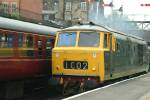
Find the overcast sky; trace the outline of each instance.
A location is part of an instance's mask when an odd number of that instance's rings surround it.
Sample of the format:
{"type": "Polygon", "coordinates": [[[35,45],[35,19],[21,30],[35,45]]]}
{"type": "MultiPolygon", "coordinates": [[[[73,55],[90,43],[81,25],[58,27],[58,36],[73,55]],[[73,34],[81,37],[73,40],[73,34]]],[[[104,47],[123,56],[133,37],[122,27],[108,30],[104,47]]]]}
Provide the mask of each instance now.
{"type": "MultiPolygon", "coordinates": [[[[150,6],[146,7],[142,7],[141,4],[150,4],[150,0],[113,0],[114,7],[113,6],[114,11],[115,9],[119,9],[121,6],[122,4],[123,6],[123,14],[126,15],[136,14],[137,16],[141,18],[141,20],[146,20],[150,19],[150,6]],[[143,16],[146,15],[148,16],[143,16]]],[[[105,14],[110,14],[111,12],[111,8],[109,7],[105,7],[105,14]]],[[[105,0],[103,1],[107,4],[111,2],[112,0],[105,0]]]]}

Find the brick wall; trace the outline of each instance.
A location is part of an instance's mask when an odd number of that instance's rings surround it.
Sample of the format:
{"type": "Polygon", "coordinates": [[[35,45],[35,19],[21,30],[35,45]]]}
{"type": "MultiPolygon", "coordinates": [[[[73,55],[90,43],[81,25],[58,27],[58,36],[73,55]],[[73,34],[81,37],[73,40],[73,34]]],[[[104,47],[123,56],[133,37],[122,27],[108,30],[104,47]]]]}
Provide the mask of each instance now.
{"type": "Polygon", "coordinates": [[[29,18],[38,20],[42,20],[42,16],[43,4],[43,0],[20,0],[20,15],[26,18],[29,18]]]}

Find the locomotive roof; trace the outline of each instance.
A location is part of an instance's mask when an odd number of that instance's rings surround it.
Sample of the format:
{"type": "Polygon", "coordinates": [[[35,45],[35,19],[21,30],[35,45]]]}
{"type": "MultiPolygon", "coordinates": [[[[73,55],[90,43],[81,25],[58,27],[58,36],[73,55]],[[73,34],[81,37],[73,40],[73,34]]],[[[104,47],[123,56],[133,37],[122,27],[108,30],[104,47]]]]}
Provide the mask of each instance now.
{"type": "Polygon", "coordinates": [[[145,41],[144,40],[144,39],[138,36],[137,36],[130,34],[129,37],[131,37],[141,40],[145,41]]]}
{"type": "Polygon", "coordinates": [[[47,34],[51,35],[55,35],[55,32],[60,30],[57,28],[46,26],[35,24],[27,22],[20,21],[6,18],[0,17],[0,28],[4,29],[8,29],[16,31],[27,32],[36,33],[45,34],[49,35],[47,34]]]}
{"type": "Polygon", "coordinates": [[[67,31],[76,30],[91,30],[104,31],[109,32],[106,28],[93,25],[77,25],[63,29],[63,31],[67,31]]]}
{"type": "Polygon", "coordinates": [[[144,41],[144,39],[140,37],[134,35],[130,35],[124,34],[124,33],[113,29],[107,26],[95,25],[77,25],[70,27],[69,27],[61,30],[64,31],[70,31],[77,30],[81,30],[94,31],[94,30],[98,31],[111,32],[112,34],[112,32],[116,34],[121,34],[126,36],[129,37],[144,41]]]}
{"type": "Polygon", "coordinates": [[[94,30],[98,31],[111,32],[115,32],[120,34],[124,34],[123,33],[115,30],[111,28],[106,26],[94,25],[77,25],[63,29],[62,30],[62,31],[66,31],[79,30],[90,30],[88,31],[93,30],[94,32],[94,30]]]}

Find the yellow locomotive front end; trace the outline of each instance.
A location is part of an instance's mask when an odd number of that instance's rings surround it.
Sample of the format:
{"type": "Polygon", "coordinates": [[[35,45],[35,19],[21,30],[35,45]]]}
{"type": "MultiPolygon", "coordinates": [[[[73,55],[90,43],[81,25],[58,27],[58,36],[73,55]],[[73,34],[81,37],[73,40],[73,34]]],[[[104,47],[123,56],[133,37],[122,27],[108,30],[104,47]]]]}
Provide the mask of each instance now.
{"type": "Polygon", "coordinates": [[[53,51],[53,66],[56,66],[54,67],[53,68],[53,75],[65,76],[76,77],[89,77],[96,77],[103,76],[103,67],[99,67],[102,66],[103,66],[103,54],[99,49],[95,48],[85,48],[69,47],[67,48],[63,47],[61,48],[55,48],[53,51]]]}
{"type": "Polygon", "coordinates": [[[59,82],[59,83],[64,85],[65,84],[72,83],[72,84],[77,82],[81,83],[80,85],[86,81],[88,80],[92,80],[97,83],[102,82],[104,79],[104,51],[102,47],[103,45],[102,46],[103,43],[101,35],[103,35],[103,32],[92,30],[79,30],[81,31],[76,30],[72,31],[66,31],[58,32],[57,34],[55,46],[53,50],[52,57],[52,67],[53,65],[52,71],[53,77],[57,79],[59,82]]]}

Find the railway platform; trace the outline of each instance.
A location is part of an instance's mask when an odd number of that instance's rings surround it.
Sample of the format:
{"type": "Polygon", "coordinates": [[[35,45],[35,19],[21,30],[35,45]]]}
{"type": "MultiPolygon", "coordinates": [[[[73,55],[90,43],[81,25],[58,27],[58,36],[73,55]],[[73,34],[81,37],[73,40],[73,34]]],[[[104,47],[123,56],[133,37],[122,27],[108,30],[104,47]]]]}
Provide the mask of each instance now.
{"type": "Polygon", "coordinates": [[[64,100],[150,100],[150,73],[143,75],[129,79],[121,81],[122,82],[117,82],[113,84],[99,88],[83,93],[70,97],[63,99],[64,100]]]}

